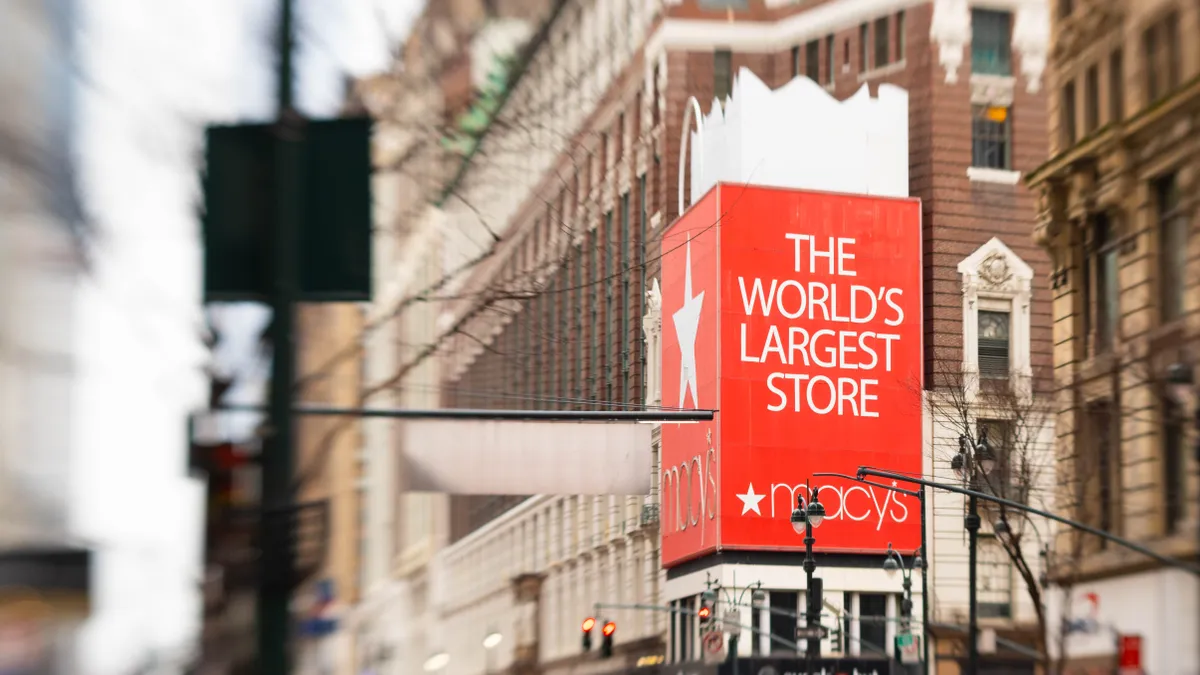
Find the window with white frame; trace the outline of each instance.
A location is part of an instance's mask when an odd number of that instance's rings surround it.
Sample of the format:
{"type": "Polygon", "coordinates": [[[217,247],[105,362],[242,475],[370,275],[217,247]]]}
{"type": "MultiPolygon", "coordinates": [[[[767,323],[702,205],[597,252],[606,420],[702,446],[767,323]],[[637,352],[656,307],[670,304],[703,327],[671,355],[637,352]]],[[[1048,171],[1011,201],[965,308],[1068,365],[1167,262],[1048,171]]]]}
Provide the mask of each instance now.
{"type": "Polygon", "coordinates": [[[967,386],[977,390],[980,379],[1004,380],[1014,376],[1024,383],[1031,375],[1030,350],[1030,309],[1033,270],[998,238],[993,238],[959,263],[958,269],[963,281],[963,373],[967,386]]]}
{"type": "Polygon", "coordinates": [[[977,337],[978,361],[980,377],[990,379],[1007,379],[1009,375],[1011,338],[1011,314],[1008,308],[986,309],[981,308],[977,313],[978,332],[977,337]]]}

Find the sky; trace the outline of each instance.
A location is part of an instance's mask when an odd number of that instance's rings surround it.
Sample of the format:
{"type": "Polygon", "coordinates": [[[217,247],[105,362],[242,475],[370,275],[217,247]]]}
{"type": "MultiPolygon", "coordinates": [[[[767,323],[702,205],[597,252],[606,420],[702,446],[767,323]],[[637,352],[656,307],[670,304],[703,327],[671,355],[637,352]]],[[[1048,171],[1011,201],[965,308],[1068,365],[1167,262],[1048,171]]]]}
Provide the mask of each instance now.
{"type": "MultiPolygon", "coordinates": [[[[238,375],[227,400],[232,403],[256,403],[268,374],[257,347],[257,337],[267,318],[265,308],[252,306],[223,307],[208,313],[208,321],[222,338],[210,359],[196,340],[205,321],[197,302],[202,274],[199,264],[199,174],[205,124],[269,120],[276,114],[274,32],[281,0],[80,0],[79,59],[85,79],[80,98],[81,191],[100,232],[98,264],[94,280],[104,290],[100,295],[145,337],[145,347],[183,370],[166,369],[161,386],[187,391],[196,387],[184,374],[207,364],[219,373],[238,375]]],[[[343,102],[345,76],[379,72],[389,65],[389,46],[401,42],[424,0],[296,0],[296,97],[299,108],[311,118],[335,115],[343,102]]],[[[254,420],[243,419],[237,426],[246,429],[254,420]]]]}

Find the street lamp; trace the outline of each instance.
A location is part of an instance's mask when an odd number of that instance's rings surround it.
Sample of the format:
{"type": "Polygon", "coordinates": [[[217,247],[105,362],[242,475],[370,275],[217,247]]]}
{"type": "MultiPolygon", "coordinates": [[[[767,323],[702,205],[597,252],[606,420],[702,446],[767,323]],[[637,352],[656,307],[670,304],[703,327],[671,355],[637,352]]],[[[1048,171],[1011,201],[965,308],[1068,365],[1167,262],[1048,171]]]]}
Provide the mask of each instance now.
{"type": "MultiPolygon", "coordinates": [[[[969,558],[969,612],[968,643],[968,675],[977,675],[979,663],[978,640],[977,571],[977,550],[978,532],[981,523],[976,495],[973,489],[968,498],[968,514],[965,518],[964,525],[968,532],[969,558]]],[[[969,438],[965,435],[959,436],[959,452],[952,458],[951,466],[955,474],[965,485],[969,484],[972,488],[977,487],[979,482],[994,470],[996,465],[996,456],[987,441],[986,427],[980,430],[979,442],[972,448],[969,438]]]]}
{"type": "Polygon", "coordinates": [[[425,662],[423,668],[426,672],[436,672],[441,670],[447,666],[450,660],[449,655],[444,651],[433,654],[425,662]]]}
{"type": "Polygon", "coordinates": [[[485,675],[491,673],[492,650],[501,643],[503,638],[502,634],[492,629],[483,639],[482,644],[485,650],[485,675]]]}
{"type": "Polygon", "coordinates": [[[804,535],[805,555],[803,566],[806,576],[807,588],[806,632],[807,639],[806,658],[806,672],[811,672],[812,658],[820,656],[821,640],[819,633],[819,620],[822,603],[822,580],[814,579],[815,563],[812,552],[814,542],[813,529],[820,526],[826,514],[824,506],[819,502],[819,489],[806,487],[809,493],[807,503],[803,493],[797,495],[797,504],[791,515],[791,524],[795,533],[804,535]]]}
{"type": "MultiPolygon", "coordinates": [[[[913,607],[912,592],[912,570],[917,569],[924,569],[924,562],[919,548],[910,560],[910,567],[906,568],[903,556],[893,549],[891,542],[889,542],[883,568],[889,577],[894,577],[897,572],[901,572],[903,594],[900,611],[901,615],[900,629],[903,634],[911,635],[912,629],[912,611],[913,607]]],[[[899,654],[895,654],[898,659],[899,654]]]]}

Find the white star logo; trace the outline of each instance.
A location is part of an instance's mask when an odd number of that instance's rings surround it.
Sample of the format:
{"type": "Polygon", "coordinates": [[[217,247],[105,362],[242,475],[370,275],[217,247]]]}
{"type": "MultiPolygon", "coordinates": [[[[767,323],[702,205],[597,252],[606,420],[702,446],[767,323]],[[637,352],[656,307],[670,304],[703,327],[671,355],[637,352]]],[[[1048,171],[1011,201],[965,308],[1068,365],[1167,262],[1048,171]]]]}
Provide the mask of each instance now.
{"type": "Polygon", "coordinates": [[[695,346],[704,297],[703,291],[693,298],[691,269],[690,240],[689,236],[686,252],[685,288],[683,306],[672,315],[675,327],[681,356],[680,366],[679,399],[679,408],[685,407],[685,395],[690,391],[694,408],[698,408],[697,377],[696,369],[695,346]]]}
{"type": "Polygon", "coordinates": [[[741,500],[743,504],[741,515],[746,515],[750,510],[760,516],[762,515],[759,504],[766,495],[755,494],[752,483],[748,485],[748,490],[743,494],[736,494],[737,498],[741,500]]]}

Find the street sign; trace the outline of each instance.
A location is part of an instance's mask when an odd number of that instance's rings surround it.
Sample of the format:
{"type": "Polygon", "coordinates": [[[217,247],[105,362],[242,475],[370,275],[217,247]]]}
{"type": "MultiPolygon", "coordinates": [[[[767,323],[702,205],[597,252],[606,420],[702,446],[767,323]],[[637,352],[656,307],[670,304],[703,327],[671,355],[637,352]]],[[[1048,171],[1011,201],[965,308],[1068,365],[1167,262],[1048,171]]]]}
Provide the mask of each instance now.
{"type": "Polygon", "coordinates": [[[702,641],[702,645],[705,663],[718,663],[724,660],[724,635],[719,631],[711,631],[704,634],[702,641]]]}
{"type": "Polygon", "coordinates": [[[1119,635],[1118,675],[1142,675],[1142,637],[1138,635],[1119,635]]]}
{"type": "Polygon", "coordinates": [[[354,302],[371,300],[372,224],[370,135],[372,122],[364,117],[309,121],[304,128],[300,162],[303,186],[299,195],[278,195],[274,124],[248,124],[208,127],[206,134],[206,158],[203,179],[204,203],[203,224],[205,301],[261,300],[271,294],[271,227],[284,197],[296,201],[286,207],[295,209],[299,299],[304,302],[354,302]]]}
{"type": "Polygon", "coordinates": [[[919,638],[910,633],[901,633],[896,636],[895,641],[897,656],[900,662],[907,665],[916,664],[920,662],[920,643],[919,638]]]}
{"type": "Polygon", "coordinates": [[[739,634],[742,629],[740,610],[734,609],[725,612],[724,617],[724,629],[726,633],[733,634],[739,634]]]}
{"type": "Polygon", "coordinates": [[[796,640],[802,640],[818,638],[823,640],[828,634],[828,630],[825,626],[819,625],[814,627],[804,626],[797,626],[796,631],[796,640]]]}

